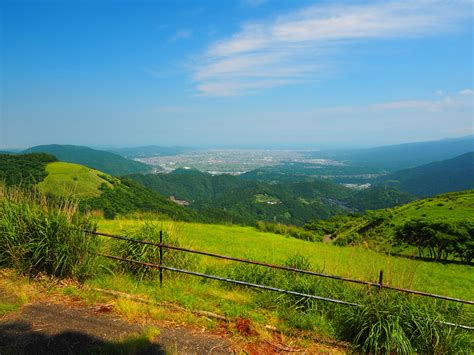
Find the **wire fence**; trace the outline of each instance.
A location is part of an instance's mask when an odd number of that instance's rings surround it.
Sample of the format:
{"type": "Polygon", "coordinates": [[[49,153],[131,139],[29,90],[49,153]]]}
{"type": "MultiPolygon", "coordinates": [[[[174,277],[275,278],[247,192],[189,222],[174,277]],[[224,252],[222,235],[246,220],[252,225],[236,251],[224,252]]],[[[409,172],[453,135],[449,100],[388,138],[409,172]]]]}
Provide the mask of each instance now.
{"type": "MultiPolygon", "coordinates": [[[[98,253],[99,256],[123,262],[131,263],[145,267],[155,268],[159,270],[159,275],[160,287],[163,282],[163,270],[165,270],[204,278],[216,280],[248,287],[272,291],[307,298],[319,300],[347,306],[358,307],[362,306],[358,304],[335,299],[288,290],[257,284],[222,277],[193,271],[180,269],[164,265],[163,262],[163,249],[167,249],[206,256],[226,260],[249,264],[296,273],[326,278],[364,285],[380,289],[386,289],[394,291],[460,303],[470,305],[474,305],[474,301],[456,298],[414,290],[401,288],[388,285],[383,283],[383,269],[379,274],[379,282],[373,282],[349,278],[285,266],[272,264],[233,257],[202,251],[165,244],[163,242],[163,231],[160,231],[160,242],[156,243],[107,233],[103,233],[95,231],[86,230],[83,232],[87,235],[101,236],[128,242],[154,246],[159,248],[159,264],[139,261],[123,258],[117,256],[98,253]]],[[[474,330],[474,327],[446,322],[439,322],[445,325],[458,327],[463,329],[474,330]]]]}

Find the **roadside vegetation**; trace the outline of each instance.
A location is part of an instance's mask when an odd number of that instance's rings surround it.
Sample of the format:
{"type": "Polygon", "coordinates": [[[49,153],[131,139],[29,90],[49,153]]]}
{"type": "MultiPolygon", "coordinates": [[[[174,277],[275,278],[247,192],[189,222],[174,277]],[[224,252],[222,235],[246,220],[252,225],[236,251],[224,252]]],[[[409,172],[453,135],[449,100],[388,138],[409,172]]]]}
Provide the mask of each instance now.
{"type": "MultiPolygon", "coordinates": [[[[170,302],[186,309],[211,312],[230,319],[239,318],[246,319],[246,336],[263,336],[265,327],[269,325],[290,336],[297,336],[302,342],[311,340],[314,334],[350,342],[355,349],[364,352],[382,353],[399,352],[446,353],[467,353],[473,346],[472,334],[443,325],[440,320],[472,325],[473,313],[465,307],[438,301],[346,284],[338,281],[293,274],[249,265],[230,263],[168,250],[164,255],[164,264],[225,277],[356,303],[359,307],[351,307],[265,291],[257,291],[237,286],[165,272],[164,286],[159,288],[155,270],[134,268],[128,263],[96,257],[92,254],[98,251],[149,262],[157,262],[159,248],[98,237],[86,237],[80,229],[95,229],[95,222],[89,217],[78,212],[76,205],[68,202],[53,206],[40,196],[26,194],[16,190],[2,189],[0,234],[5,242],[1,244],[0,263],[3,267],[13,267],[23,274],[31,276],[42,274],[79,279],[89,288],[108,289],[142,295],[157,302],[170,302]]],[[[234,256],[279,263],[293,267],[338,274],[333,265],[339,264],[339,274],[364,278],[371,277],[366,268],[371,262],[373,267],[385,267],[389,282],[422,286],[414,279],[422,270],[423,285],[429,284],[430,274],[445,278],[449,284],[442,288],[437,285],[438,292],[449,290],[448,294],[461,297],[472,295],[472,274],[468,266],[450,265],[457,276],[448,278],[443,265],[423,272],[423,262],[397,259],[356,247],[341,247],[295,239],[291,237],[260,232],[251,227],[232,227],[177,223],[170,221],[162,221],[98,220],[99,230],[110,232],[126,232],[131,238],[156,242],[163,227],[165,242],[234,256]],[[353,254],[358,261],[348,262],[343,253],[353,254]]],[[[122,302],[116,306],[132,318],[141,315],[122,302]]],[[[217,323],[209,322],[207,327],[216,327],[217,323]]],[[[431,276],[433,284],[437,280],[431,276]]]]}

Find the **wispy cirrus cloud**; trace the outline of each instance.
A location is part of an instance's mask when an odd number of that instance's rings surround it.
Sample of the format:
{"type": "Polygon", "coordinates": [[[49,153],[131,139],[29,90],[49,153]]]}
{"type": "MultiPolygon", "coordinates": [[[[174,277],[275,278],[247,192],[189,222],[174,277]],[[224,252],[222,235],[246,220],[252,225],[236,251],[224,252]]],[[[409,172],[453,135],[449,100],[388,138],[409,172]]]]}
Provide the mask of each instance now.
{"type": "Polygon", "coordinates": [[[441,97],[438,93],[436,99],[426,100],[404,100],[392,101],[356,106],[343,106],[325,107],[319,108],[313,111],[315,113],[332,115],[333,114],[345,114],[371,112],[407,111],[422,112],[441,112],[456,109],[474,109],[474,103],[471,97],[474,92],[469,89],[464,89],[455,94],[443,94],[441,97]]]}
{"type": "Polygon", "coordinates": [[[189,39],[192,37],[193,33],[193,31],[189,29],[179,29],[181,30],[177,30],[174,35],[170,38],[170,42],[175,42],[179,40],[182,40],[189,39]]]}
{"type": "Polygon", "coordinates": [[[239,95],[257,92],[263,89],[309,80],[317,76],[329,65],[327,57],[332,49],[342,49],[356,41],[368,41],[376,39],[404,38],[430,36],[454,30],[463,20],[472,16],[472,1],[455,0],[451,1],[430,0],[412,1],[393,0],[393,1],[364,4],[320,5],[308,7],[283,16],[277,16],[269,20],[243,24],[238,32],[229,37],[212,43],[197,64],[193,66],[193,77],[199,94],[213,96],[226,96],[239,95]]]}

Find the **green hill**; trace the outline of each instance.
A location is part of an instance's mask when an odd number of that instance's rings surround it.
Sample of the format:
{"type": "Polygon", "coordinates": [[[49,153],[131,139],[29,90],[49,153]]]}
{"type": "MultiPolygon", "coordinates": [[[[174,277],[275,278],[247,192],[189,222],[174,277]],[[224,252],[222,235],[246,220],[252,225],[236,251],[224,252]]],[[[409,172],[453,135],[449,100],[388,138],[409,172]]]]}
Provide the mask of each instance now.
{"type": "Polygon", "coordinates": [[[412,247],[418,248],[419,255],[423,255],[427,249],[431,258],[442,259],[457,254],[461,259],[470,260],[474,257],[474,190],[469,190],[439,195],[429,198],[412,202],[403,206],[380,210],[372,211],[362,215],[340,216],[324,221],[320,220],[308,224],[306,228],[319,233],[331,235],[332,241],[340,245],[366,243],[376,248],[380,248],[386,251],[401,251],[406,254],[417,250],[412,247]],[[454,250],[458,247],[471,254],[461,256],[454,250]]]}
{"type": "Polygon", "coordinates": [[[78,200],[83,210],[98,210],[104,212],[105,217],[111,218],[118,214],[128,214],[138,212],[151,212],[167,219],[176,219],[185,221],[218,222],[227,219],[220,216],[226,213],[214,214],[199,213],[178,205],[158,193],[152,191],[140,184],[126,178],[115,177],[82,165],[63,162],[57,162],[55,157],[44,153],[30,153],[32,154],[9,155],[0,155],[0,184],[4,183],[8,186],[20,186],[28,189],[37,190],[48,196],[53,201],[58,201],[65,197],[73,198],[78,200]]]}
{"type": "Polygon", "coordinates": [[[70,145],[43,145],[30,148],[24,151],[23,153],[41,152],[50,154],[56,156],[61,161],[84,165],[111,175],[118,176],[136,173],[143,173],[150,172],[151,168],[146,164],[124,158],[124,157],[109,152],[97,150],[86,147],[70,145]]]}
{"type": "Polygon", "coordinates": [[[418,196],[430,196],[443,193],[466,190],[474,188],[474,152],[470,152],[454,158],[399,171],[380,178],[379,181],[393,184],[408,192],[418,196]]]}
{"type": "Polygon", "coordinates": [[[37,185],[39,190],[46,195],[52,195],[58,197],[69,196],[75,198],[83,199],[101,196],[101,187],[103,183],[109,188],[113,188],[113,185],[108,181],[113,177],[107,176],[99,171],[77,164],[62,162],[55,162],[47,165],[46,170],[47,174],[46,178],[37,185]]]}

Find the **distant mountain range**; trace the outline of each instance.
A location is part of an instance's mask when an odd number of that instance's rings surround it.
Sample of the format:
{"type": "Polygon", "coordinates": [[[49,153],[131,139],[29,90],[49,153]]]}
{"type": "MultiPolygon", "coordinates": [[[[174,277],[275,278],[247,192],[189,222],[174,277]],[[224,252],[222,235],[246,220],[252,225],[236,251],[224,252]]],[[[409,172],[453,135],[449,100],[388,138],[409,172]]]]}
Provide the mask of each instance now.
{"type": "Polygon", "coordinates": [[[474,152],[470,152],[451,159],[435,162],[409,169],[406,169],[381,177],[378,181],[389,183],[416,196],[430,196],[442,193],[474,189],[474,152]]]}
{"type": "Polygon", "coordinates": [[[424,142],[409,143],[405,144],[384,146],[366,149],[342,150],[321,151],[308,153],[306,157],[313,158],[322,158],[346,161],[352,165],[384,168],[392,172],[397,170],[415,167],[421,165],[437,161],[453,158],[462,154],[474,151],[474,135],[470,135],[464,137],[424,142]]]}
{"type": "Polygon", "coordinates": [[[21,153],[33,153],[37,152],[46,153],[53,155],[60,161],[84,165],[91,168],[96,169],[111,175],[118,176],[137,173],[146,173],[151,171],[151,167],[143,163],[127,159],[119,155],[110,152],[92,149],[87,147],[71,145],[60,145],[55,144],[51,145],[43,145],[30,148],[21,153]]]}

